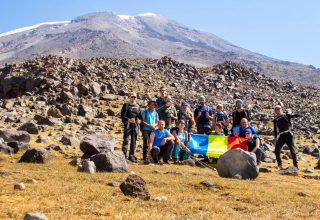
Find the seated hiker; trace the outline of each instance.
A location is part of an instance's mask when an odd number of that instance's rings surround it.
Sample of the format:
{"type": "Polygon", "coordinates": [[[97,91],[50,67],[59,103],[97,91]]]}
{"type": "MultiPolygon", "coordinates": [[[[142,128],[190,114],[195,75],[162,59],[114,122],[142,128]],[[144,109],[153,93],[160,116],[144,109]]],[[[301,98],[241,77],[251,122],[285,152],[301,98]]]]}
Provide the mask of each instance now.
{"type": "Polygon", "coordinates": [[[232,134],[231,134],[228,136],[235,137],[240,137],[240,128],[238,125],[236,128],[235,126],[232,130],[232,134]]]}
{"type": "Polygon", "coordinates": [[[184,121],[180,121],[178,126],[178,130],[174,130],[173,133],[172,133],[175,139],[175,144],[174,149],[172,153],[172,157],[174,161],[182,160],[186,159],[191,156],[190,151],[188,148],[188,133],[189,132],[185,131],[185,123],[184,121]]]}
{"type": "Polygon", "coordinates": [[[247,129],[245,133],[245,138],[247,139],[247,143],[248,151],[256,154],[257,164],[260,165],[261,161],[262,153],[263,153],[260,148],[261,142],[258,136],[252,133],[250,129],[247,129]]]}
{"type": "Polygon", "coordinates": [[[150,135],[152,132],[156,127],[159,119],[158,114],[155,109],[156,105],[156,101],[153,99],[151,99],[148,103],[148,108],[141,112],[142,120],[141,125],[142,123],[142,127],[143,147],[143,160],[146,161],[147,155],[148,146],[148,142],[150,135]]]}
{"type": "Polygon", "coordinates": [[[157,108],[159,108],[165,105],[165,100],[168,96],[168,95],[165,88],[163,87],[161,87],[160,90],[160,95],[156,97],[158,98],[156,100],[157,108]]]}
{"type": "Polygon", "coordinates": [[[173,104],[172,102],[172,98],[171,97],[167,97],[166,99],[165,97],[165,105],[157,109],[159,110],[157,110],[159,117],[159,119],[165,121],[165,127],[166,129],[170,129],[170,128],[175,126],[175,122],[178,118],[177,117],[177,113],[176,109],[173,104]]]}
{"type": "Polygon", "coordinates": [[[226,113],[225,111],[224,113],[224,109],[222,104],[218,104],[216,108],[216,110],[214,116],[214,121],[213,119],[214,125],[217,123],[221,123],[221,124],[223,127],[223,131],[224,135],[228,135],[228,117],[226,113]]]}
{"type": "Polygon", "coordinates": [[[206,102],[206,100],[204,96],[199,96],[198,99],[199,106],[195,109],[194,114],[194,119],[196,123],[197,131],[198,134],[205,134],[209,132],[211,130],[210,125],[210,121],[213,120],[213,111],[209,106],[205,104],[206,102]],[[209,131],[208,129],[209,126],[209,131]]]}
{"type": "Polygon", "coordinates": [[[185,130],[189,131],[187,132],[192,132],[190,131],[194,130],[194,123],[193,114],[190,109],[188,103],[183,101],[181,104],[180,111],[179,109],[177,116],[178,114],[178,121],[184,121],[186,126],[185,125],[185,130]]]}
{"type": "Polygon", "coordinates": [[[165,123],[163,120],[159,120],[161,121],[158,121],[158,128],[153,131],[150,136],[148,146],[148,159],[152,158],[152,159],[154,163],[158,163],[159,162],[159,158],[163,157],[163,162],[167,164],[170,158],[173,148],[174,143],[173,142],[174,138],[172,134],[166,129],[165,128],[165,123]]]}
{"type": "Polygon", "coordinates": [[[223,125],[220,123],[216,123],[214,126],[214,131],[213,131],[208,134],[215,135],[224,136],[223,129],[223,125]]]}
{"type": "Polygon", "coordinates": [[[249,125],[248,119],[244,118],[241,119],[240,133],[240,137],[245,137],[246,130],[250,130],[252,134],[258,135],[257,134],[257,133],[254,127],[249,125]]]}
{"type": "Polygon", "coordinates": [[[297,169],[298,167],[297,154],[297,150],[294,144],[294,138],[291,127],[292,127],[291,123],[291,119],[297,117],[301,117],[301,115],[297,114],[285,114],[282,109],[281,105],[277,105],[274,110],[275,116],[273,121],[274,125],[274,135],[276,140],[275,149],[275,154],[277,162],[279,169],[282,169],[282,163],[280,155],[281,151],[282,148],[284,144],[287,144],[292,156],[293,164],[297,169]]]}
{"type": "Polygon", "coordinates": [[[249,122],[251,121],[250,112],[246,109],[243,108],[243,101],[241,99],[237,99],[235,109],[232,115],[233,125],[232,123],[232,128],[236,127],[241,125],[241,120],[242,118],[246,118],[249,122]]]}

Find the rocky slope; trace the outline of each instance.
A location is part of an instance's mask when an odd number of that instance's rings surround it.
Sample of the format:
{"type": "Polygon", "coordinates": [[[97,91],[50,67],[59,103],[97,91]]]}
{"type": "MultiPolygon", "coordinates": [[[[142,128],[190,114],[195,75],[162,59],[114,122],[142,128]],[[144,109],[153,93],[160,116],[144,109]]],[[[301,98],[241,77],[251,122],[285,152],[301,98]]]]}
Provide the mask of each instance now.
{"type": "Polygon", "coordinates": [[[136,16],[121,16],[106,12],[101,13],[92,13],[77,17],[70,22],[52,23],[45,24],[8,33],[4,33],[0,35],[0,63],[20,61],[27,58],[51,54],[73,58],[109,57],[114,58],[160,58],[164,56],[170,56],[177,60],[195,65],[209,65],[222,63],[229,60],[235,62],[244,64],[266,75],[281,79],[290,80],[296,83],[319,87],[320,77],[319,71],[313,67],[279,60],[246,50],[236,46],[212,34],[198,31],[185,26],[165,17],[152,14],[143,14],[136,16]]]}
{"type": "Polygon", "coordinates": [[[2,99],[0,114],[4,127],[15,127],[33,119],[38,125],[49,126],[58,126],[56,129],[83,136],[88,133],[121,133],[120,119],[118,117],[121,106],[130,92],[134,91],[138,93],[140,105],[144,106],[148,98],[153,97],[162,85],[167,87],[178,106],[180,101],[185,100],[195,107],[197,95],[206,95],[211,106],[222,102],[226,110],[231,114],[235,98],[242,98],[252,112],[256,125],[261,134],[271,135],[272,131],[270,121],[272,117],[272,108],[277,104],[283,105],[286,110],[300,113],[304,116],[294,121],[295,131],[311,138],[312,134],[320,133],[319,107],[320,103],[320,93],[317,89],[295,86],[291,83],[284,82],[266,77],[252,70],[234,63],[229,62],[209,67],[197,68],[191,65],[178,62],[168,57],[164,57],[160,59],[124,59],[94,58],[86,60],[79,60],[52,56],[42,57],[19,64],[9,65],[4,68],[0,69],[0,95],[2,99]]]}

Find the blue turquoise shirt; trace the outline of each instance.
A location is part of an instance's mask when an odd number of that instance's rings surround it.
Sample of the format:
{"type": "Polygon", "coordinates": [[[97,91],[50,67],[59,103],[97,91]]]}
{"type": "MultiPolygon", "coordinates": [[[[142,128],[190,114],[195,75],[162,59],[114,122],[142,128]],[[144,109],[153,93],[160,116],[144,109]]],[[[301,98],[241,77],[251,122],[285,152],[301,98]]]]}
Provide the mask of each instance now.
{"type": "Polygon", "coordinates": [[[153,145],[154,146],[160,147],[161,145],[162,140],[168,136],[169,131],[166,129],[165,129],[161,132],[157,129],[153,131],[155,135],[153,145]]]}
{"type": "MultiPolygon", "coordinates": [[[[155,124],[158,119],[159,121],[159,117],[158,114],[155,110],[151,111],[149,110],[151,109],[147,109],[145,110],[141,113],[141,114],[147,124],[155,124]]],[[[153,131],[152,130],[151,128],[147,126],[143,126],[143,130],[149,131],[153,131]]]]}

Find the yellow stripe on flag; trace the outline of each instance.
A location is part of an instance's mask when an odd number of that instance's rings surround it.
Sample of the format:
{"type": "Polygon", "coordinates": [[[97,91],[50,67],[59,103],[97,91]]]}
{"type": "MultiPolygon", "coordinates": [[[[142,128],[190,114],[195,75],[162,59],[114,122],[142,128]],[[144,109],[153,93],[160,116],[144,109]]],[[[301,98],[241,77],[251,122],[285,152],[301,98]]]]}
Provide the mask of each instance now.
{"type": "Polygon", "coordinates": [[[209,135],[208,140],[208,150],[206,155],[209,157],[218,158],[228,150],[228,138],[227,136],[223,136],[209,135]]]}

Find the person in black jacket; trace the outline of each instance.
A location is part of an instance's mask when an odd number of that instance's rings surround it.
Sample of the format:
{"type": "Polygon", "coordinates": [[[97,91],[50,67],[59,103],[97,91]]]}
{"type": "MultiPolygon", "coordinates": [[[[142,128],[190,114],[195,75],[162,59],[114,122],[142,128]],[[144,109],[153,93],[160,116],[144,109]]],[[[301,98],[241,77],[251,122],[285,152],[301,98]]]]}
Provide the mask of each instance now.
{"type": "Polygon", "coordinates": [[[277,105],[274,110],[275,112],[275,116],[273,121],[274,125],[274,135],[276,140],[275,149],[275,154],[277,162],[279,169],[282,169],[282,163],[280,155],[281,150],[284,144],[287,144],[292,156],[293,164],[294,166],[298,168],[298,164],[297,160],[296,151],[294,144],[294,139],[293,134],[291,130],[291,118],[300,117],[300,115],[296,114],[284,114],[282,109],[280,105],[277,105]]]}
{"type": "Polygon", "coordinates": [[[131,93],[129,102],[125,103],[122,108],[121,113],[121,118],[124,125],[123,142],[122,146],[122,150],[126,158],[127,156],[127,151],[130,140],[130,148],[129,155],[128,159],[133,162],[137,162],[137,158],[135,156],[135,151],[137,136],[139,129],[139,125],[140,121],[139,120],[140,108],[138,104],[136,102],[137,97],[136,93],[131,93]]]}
{"type": "Polygon", "coordinates": [[[243,108],[243,101],[241,99],[237,99],[236,102],[235,110],[232,115],[233,122],[232,127],[232,129],[237,126],[241,126],[241,120],[242,118],[246,118],[249,122],[251,121],[250,112],[246,109],[243,108]]]}

